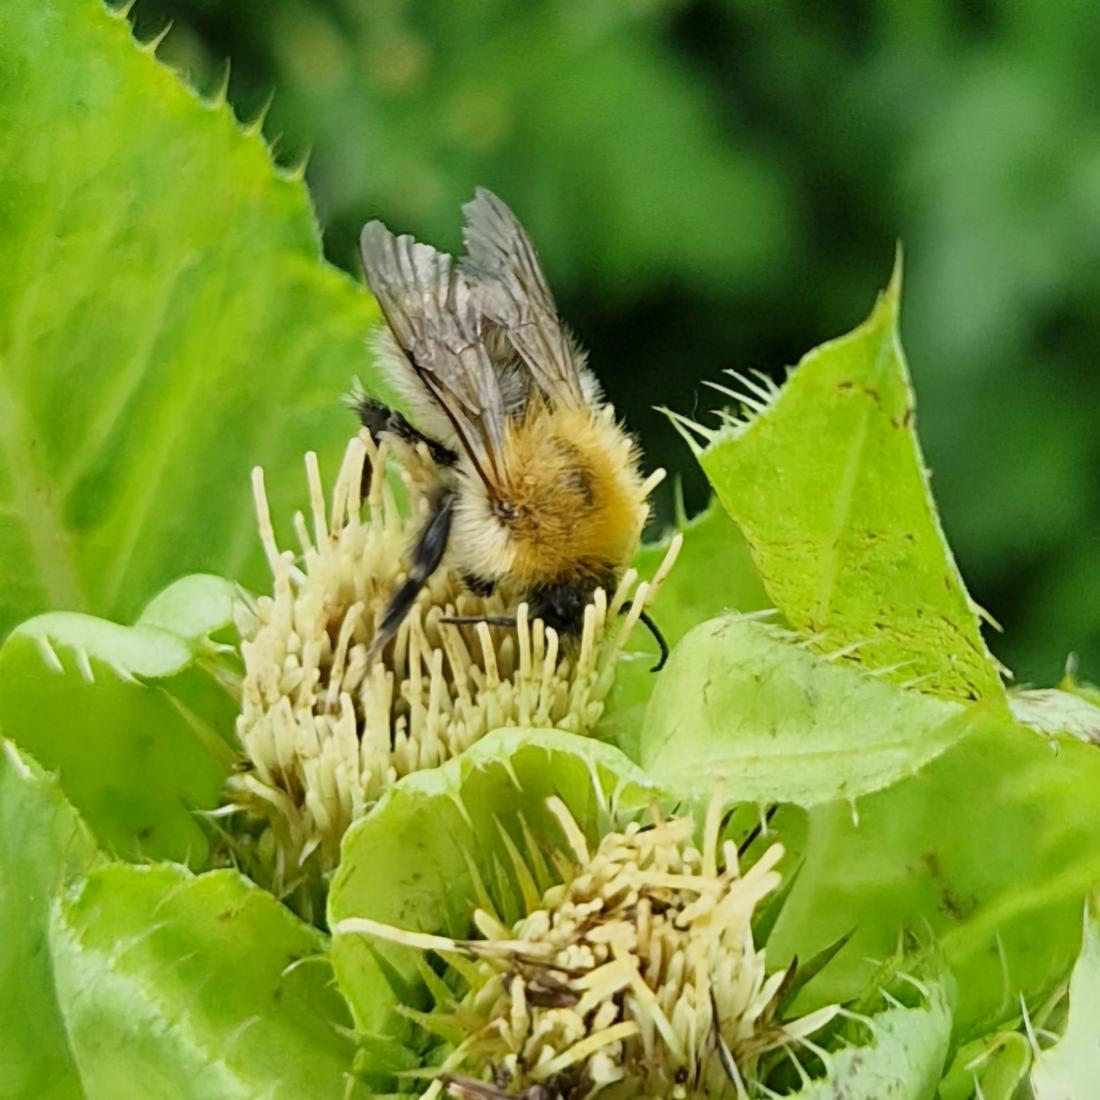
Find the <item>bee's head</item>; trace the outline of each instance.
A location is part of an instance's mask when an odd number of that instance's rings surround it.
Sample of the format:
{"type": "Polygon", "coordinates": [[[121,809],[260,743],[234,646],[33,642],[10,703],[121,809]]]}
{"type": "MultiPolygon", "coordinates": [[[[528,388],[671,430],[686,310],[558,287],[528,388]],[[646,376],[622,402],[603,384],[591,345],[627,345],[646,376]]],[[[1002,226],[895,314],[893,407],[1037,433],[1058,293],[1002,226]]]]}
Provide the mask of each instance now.
{"type": "Polygon", "coordinates": [[[589,578],[546,583],[535,587],[528,595],[530,618],[541,618],[546,626],[552,628],[560,635],[578,635],[583,626],[585,608],[591,602],[596,588],[601,586],[613,591],[615,580],[613,576],[594,576],[589,578]]]}

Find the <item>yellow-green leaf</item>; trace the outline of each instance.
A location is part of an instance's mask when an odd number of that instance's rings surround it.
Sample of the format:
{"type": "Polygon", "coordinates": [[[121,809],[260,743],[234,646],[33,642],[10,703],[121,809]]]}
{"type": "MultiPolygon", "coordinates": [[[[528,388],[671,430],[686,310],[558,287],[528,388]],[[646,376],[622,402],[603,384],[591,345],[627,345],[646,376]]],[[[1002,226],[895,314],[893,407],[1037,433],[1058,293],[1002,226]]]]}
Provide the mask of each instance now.
{"type": "Polygon", "coordinates": [[[273,897],[232,871],[218,871],[194,877],[181,867],[109,864],[92,872],[77,893],[55,910],[50,936],[55,962],[58,997],[88,1100],[140,1097],[152,1100],[366,1100],[368,1093],[352,1076],[355,1048],[346,1007],[332,985],[324,936],[303,923],[273,897]]]}
{"type": "Polygon", "coordinates": [[[698,457],[724,507],[742,528],[767,592],[793,627],[814,638],[826,653],[857,644],[860,662],[874,669],[891,668],[897,682],[919,681],[921,691],[957,701],[1001,696],[998,668],[981,637],[978,607],[970,600],[939,523],[915,431],[914,399],[898,331],[900,274],[896,274],[867,321],[850,333],[805,355],[778,394],[747,392],[748,419],[729,418],[698,457]]]}
{"type": "Polygon", "coordinates": [[[58,783],[8,741],[0,739],[0,1097],[42,1100],[82,1100],[83,1094],[54,987],[53,961],[48,940],[50,910],[75,879],[97,861],[95,846],[87,830],[65,798],[58,783]]]}
{"type": "Polygon", "coordinates": [[[672,789],[704,795],[718,776],[726,779],[731,796],[744,800],[794,802],[806,806],[860,796],[914,773],[969,731],[971,718],[963,705],[909,691],[859,668],[814,653],[792,641],[787,631],[729,614],[696,627],[676,647],[650,698],[641,732],[640,758],[643,766],[672,789]]]}
{"type": "Polygon", "coordinates": [[[130,25],[98,0],[0,3],[0,490],[0,634],[28,615],[58,608],[129,620],[153,593],[184,572],[207,570],[253,586],[268,579],[252,516],[249,470],[256,463],[268,467],[273,510],[286,515],[298,504],[301,454],[311,448],[331,470],[353,425],[339,397],[365,365],[364,335],[377,314],[372,301],[348,277],[323,263],[313,211],[299,176],[277,170],[257,128],[241,128],[224,102],[205,103],[131,36],[130,25]]]}

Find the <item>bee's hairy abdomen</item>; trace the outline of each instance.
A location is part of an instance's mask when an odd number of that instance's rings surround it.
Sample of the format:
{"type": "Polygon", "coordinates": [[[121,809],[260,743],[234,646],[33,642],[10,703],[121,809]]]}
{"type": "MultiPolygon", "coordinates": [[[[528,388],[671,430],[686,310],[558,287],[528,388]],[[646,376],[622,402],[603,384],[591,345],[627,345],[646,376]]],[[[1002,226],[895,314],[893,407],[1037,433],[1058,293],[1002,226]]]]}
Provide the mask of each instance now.
{"type": "Polygon", "coordinates": [[[536,408],[514,426],[506,442],[507,466],[511,476],[508,517],[504,521],[511,553],[510,572],[516,583],[532,588],[539,585],[581,583],[612,575],[626,563],[636,549],[647,514],[637,450],[629,436],[609,417],[588,406],[568,408],[536,408]]]}

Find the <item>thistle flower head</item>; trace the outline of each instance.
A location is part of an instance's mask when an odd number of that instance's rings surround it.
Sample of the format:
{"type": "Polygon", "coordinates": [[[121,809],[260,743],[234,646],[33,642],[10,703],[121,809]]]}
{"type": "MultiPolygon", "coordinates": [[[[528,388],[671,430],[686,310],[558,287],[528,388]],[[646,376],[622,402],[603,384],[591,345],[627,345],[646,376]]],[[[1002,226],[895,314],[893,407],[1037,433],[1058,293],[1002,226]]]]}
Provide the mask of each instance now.
{"type": "Polygon", "coordinates": [[[758,904],[780,884],[781,845],[773,844],[743,873],[734,843],[719,843],[722,804],[715,798],[708,813],[701,851],[694,844],[694,818],[662,818],[655,810],[649,823],[635,822],[604,836],[593,853],[563,802],[549,802],[567,840],[554,859],[565,878],[544,894],[539,905],[511,928],[481,909],[474,916],[479,938],[461,941],[409,932],[355,917],[339,923],[337,934],[362,933],[442,954],[463,976],[467,991],[446,1001],[442,983],[434,982],[438,1002],[433,1012],[408,1014],[455,1044],[424,1096],[448,1095],[471,1100],[520,1096],[529,1100],[742,1098],[753,1095],[758,1064],[763,1054],[801,1041],[834,1018],[835,1005],[796,1020],[780,1020],[778,1010],[788,971],[767,972],[764,951],[755,947],[751,924],[758,904]]]}
{"type": "Polygon", "coordinates": [[[293,518],[299,551],[279,550],[259,469],[253,481],[261,537],[274,577],[274,593],[258,600],[252,620],[242,624],[243,696],[237,732],[245,760],[229,784],[232,804],[258,822],[256,842],[244,857],[252,873],[281,896],[291,893],[306,879],[324,877],[337,865],[341,835],[402,775],[443,763],[493,729],[504,726],[554,727],[586,735],[601,717],[616,665],[632,632],[676,557],[677,540],[652,582],[641,582],[631,569],[612,594],[598,589],[585,611],[582,635],[568,646],[526,610],[506,607],[498,597],[473,594],[446,561],[429,579],[395,637],[375,661],[367,656],[385,608],[406,574],[405,554],[427,518],[436,471],[426,447],[376,445],[364,431],[350,441],[327,507],[316,456],[306,455],[311,515],[293,518]],[[499,617],[515,612],[516,627],[444,624],[444,616],[499,617]]]}

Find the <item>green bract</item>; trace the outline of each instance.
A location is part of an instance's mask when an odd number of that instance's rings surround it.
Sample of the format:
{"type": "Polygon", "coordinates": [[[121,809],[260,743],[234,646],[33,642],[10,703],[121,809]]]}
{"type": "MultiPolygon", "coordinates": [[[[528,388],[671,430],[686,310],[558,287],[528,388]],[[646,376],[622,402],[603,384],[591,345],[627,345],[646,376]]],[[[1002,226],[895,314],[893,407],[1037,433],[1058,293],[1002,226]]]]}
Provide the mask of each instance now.
{"type": "Polygon", "coordinates": [[[1032,1058],[1032,1049],[1026,1036],[1017,1030],[991,1033],[962,1047],[940,1085],[939,1100],[968,1100],[979,1096],[987,1100],[1011,1100],[1028,1074],[1032,1058]]]}
{"type": "Polygon", "coordinates": [[[1066,734],[1094,744],[1100,743],[1100,708],[1094,700],[1075,692],[1056,689],[1018,691],[1011,695],[1009,701],[1013,715],[1021,722],[1040,732],[1051,734],[1066,734]]]}
{"type": "Polygon", "coordinates": [[[927,1100],[936,1095],[951,1031],[951,1013],[945,988],[939,982],[929,982],[923,989],[922,1003],[909,1007],[898,1004],[873,1017],[871,1041],[847,1047],[831,1056],[827,1078],[808,1085],[794,1094],[801,1100],[880,1100],[886,1097],[896,1097],[900,1100],[927,1100]]]}
{"type": "Polygon", "coordinates": [[[814,804],[858,796],[886,785],[920,767],[966,733],[968,716],[960,705],[904,689],[840,660],[830,660],[799,644],[796,636],[750,619],[726,616],[696,627],[677,648],[668,667],[653,690],[641,733],[641,763],[673,788],[695,790],[723,775],[742,798],[814,804]]]}

